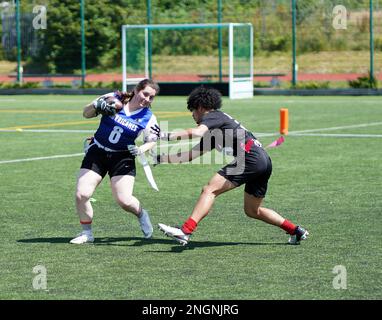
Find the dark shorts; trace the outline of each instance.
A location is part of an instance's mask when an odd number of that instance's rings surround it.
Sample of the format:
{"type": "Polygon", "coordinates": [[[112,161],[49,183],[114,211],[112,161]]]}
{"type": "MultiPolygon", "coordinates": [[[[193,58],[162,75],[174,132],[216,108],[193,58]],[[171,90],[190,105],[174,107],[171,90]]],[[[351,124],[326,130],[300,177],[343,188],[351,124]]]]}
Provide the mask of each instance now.
{"type": "Polygon", "coordinates": [[[218,173],[219,174],[237,186],[245,184],[245,192],[259,198],[264,198],[267,191],[268,181],[272,172],[272,163],[270,158],[264,149],[253,145],[249,153],[245,153],[245,160],[241,161],[236,159],[231,163],[219,170],[218,173]]]}
{"type": "Polygon", "coordinates": [[[83,169],[88,169],[93,171],[97,173],[103,177],[108,173],[110,177],[121,175],[125,175],[136,176],[136,172],[135,161],[134,157],[128,152],[108,152],[100,148],[96,145],[92,145],[88,150],[82,162],[81,167],[83,169]]]}

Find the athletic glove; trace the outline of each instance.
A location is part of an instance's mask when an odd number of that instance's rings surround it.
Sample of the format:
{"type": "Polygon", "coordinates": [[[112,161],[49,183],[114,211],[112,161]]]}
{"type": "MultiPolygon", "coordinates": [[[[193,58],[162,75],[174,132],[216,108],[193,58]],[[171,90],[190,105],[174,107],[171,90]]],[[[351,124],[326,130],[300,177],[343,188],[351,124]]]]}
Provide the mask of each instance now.
{"type": "Polygon", "coordinates": [[[151,131],[151,133],[156,135],[159,138],[157,139],[168,141],[171,139],[169,139],[170,133],[166,132],[162,132],[159,126],[157,125],[153,125],[155,126],[150,127],[151,131]]]}
{"type": "Polygon", "coordinates": [[[97,116],[99,114],[110,116],[115,115],[117,111],[115,105],[115,101],[106,101],[104,97],[99,97],[93,104],[94,107],[96,111],[97,116]]]}
{"type": "Polygon", "coordinates": [[[142,152],[140,148],[135,145],[128,145],[127,147],[129,151],[133,156],[137,156],[142,154],[142,152]]]}
{"type": "Polygon", "coordinates": [[[159,126],[156,123],[154,126],[150,127],[151,131],[150,129],[151,134],[152,134],[156,135],[159,140],[160,138],[161,130],[159,126]]]}

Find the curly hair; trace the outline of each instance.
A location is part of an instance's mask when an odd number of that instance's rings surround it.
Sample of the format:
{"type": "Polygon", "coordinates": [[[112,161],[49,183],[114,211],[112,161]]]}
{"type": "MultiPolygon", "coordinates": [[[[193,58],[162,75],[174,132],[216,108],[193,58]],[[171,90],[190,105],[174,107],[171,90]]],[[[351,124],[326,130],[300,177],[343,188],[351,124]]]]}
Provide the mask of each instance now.
{"type": "Polygon", "coordinates": [[[187,110],[193,111],[201,107],[208,110],[216,110],[221,108],[222,104],[221,93],[217,90],[213,88],[208,88],[203,86],[199,86],[192,91],[189,96],[187,102],[187,110]]]}

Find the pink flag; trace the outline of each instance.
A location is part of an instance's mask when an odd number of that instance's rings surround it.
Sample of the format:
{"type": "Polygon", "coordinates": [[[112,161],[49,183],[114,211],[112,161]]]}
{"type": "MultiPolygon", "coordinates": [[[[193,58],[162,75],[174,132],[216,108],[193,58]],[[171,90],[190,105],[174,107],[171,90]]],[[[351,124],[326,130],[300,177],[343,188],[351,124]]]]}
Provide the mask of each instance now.
{"type": "Polygon", "coordinates": [[[278,146],[282,144],[285,140],[284,136],[280,136],[277,140],[274,141],[265,148],[273,148],[278,146]]]}

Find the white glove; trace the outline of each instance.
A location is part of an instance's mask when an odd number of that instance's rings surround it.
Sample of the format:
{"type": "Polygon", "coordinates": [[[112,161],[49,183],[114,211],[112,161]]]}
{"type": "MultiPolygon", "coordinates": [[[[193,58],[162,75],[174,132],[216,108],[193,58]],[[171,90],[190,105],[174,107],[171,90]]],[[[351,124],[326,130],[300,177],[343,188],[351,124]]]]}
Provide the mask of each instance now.
{"type": "Polygon", "coordinates": [[[128,145],[127,147],[130,152],[133,156],[137,156],[142,154],[142,152],[140,148],[135,145],[128,145]]]}
{"type": "Polygon", "coordinates": [[[156,135],[158,139],[162,140],[169,141],[169,137],[170,133],[168,132],[162,132],[159,126],[157,125],[153,125],[155,126],[150,127],[151,131],[151,133],[156,135]]]}
{"type": "Polygon", "coordinates": [[[160,134],[160,138],[161,140],[170,141],[170,132],[161,132],[160,134]]]}

